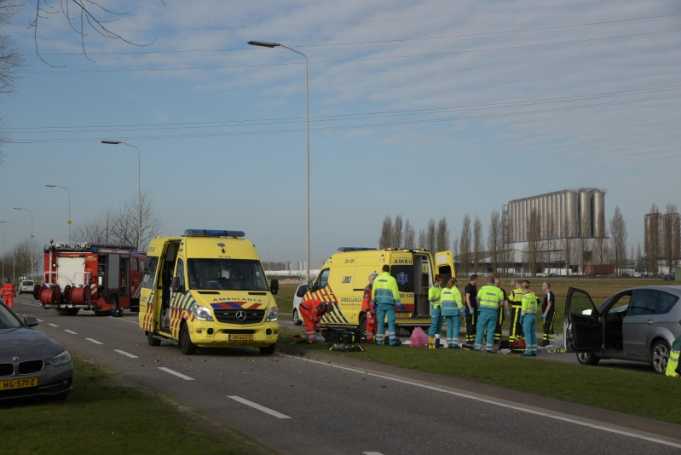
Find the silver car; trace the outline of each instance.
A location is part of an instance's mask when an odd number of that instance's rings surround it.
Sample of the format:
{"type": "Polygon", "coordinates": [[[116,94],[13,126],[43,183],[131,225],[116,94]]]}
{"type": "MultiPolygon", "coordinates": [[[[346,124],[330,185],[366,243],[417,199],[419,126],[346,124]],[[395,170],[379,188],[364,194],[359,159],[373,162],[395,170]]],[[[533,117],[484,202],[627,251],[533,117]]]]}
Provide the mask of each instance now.
{"type": "Polygon", "coordinates": [[[31,328],[39,324],[33,316],[27,316],[22,319],[10,310],[0,300],[0,400],[13,399],[38,396],[49,396],[61,399],[65,399],[71,390],[73,371],[72,361],[70,353],[57,343],[46,335],[31,328]]]}
{"type": "Polygon", "coordinates": [[[681,286],[646,286],[621,291],[605,300],[603,304],[597,307],[587,292],[576,288],[569,288],[566,301],[566,313],[568,321],[568,335],[569,345],[577,354],[578,361],[583,364],[596,365],[602,359],[619,359],[649,363],[657,373],[664,374],[671,347],[675,339],[681,335],[681,286]]]}

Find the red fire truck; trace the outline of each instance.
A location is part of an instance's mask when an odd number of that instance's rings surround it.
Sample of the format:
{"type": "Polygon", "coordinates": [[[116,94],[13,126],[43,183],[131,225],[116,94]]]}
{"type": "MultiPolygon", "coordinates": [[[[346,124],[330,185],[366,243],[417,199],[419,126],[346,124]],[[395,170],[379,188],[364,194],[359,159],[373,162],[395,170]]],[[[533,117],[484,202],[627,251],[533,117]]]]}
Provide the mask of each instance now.
{"type": "Polygon", "coordinates": [[[34,289],[34,297],[41,302],[43,308],[54,308],[62,315],[76,315],[81,309],[94,311],[98,315],[121,315],[125,308],[136,312],[139,307],[139,294],[144,265],[145,255],[136,251],[131,247],[122,246],[81,244],[75,245],[50,244],[44,251],[44,284],[34,289]]]}

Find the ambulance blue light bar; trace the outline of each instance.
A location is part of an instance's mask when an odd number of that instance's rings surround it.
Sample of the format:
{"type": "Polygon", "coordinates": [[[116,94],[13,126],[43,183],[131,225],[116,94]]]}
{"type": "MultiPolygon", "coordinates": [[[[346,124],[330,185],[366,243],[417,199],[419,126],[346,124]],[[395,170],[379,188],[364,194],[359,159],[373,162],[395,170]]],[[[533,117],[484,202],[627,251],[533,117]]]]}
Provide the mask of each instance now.
{"type": "Polygon", "coordinates": [[[184,231],[184,236],[191,237],[236,237],[238,238],[245,237],[245,232],[242,231],[230,230],[204,229],[188,229],[184,231]]]}

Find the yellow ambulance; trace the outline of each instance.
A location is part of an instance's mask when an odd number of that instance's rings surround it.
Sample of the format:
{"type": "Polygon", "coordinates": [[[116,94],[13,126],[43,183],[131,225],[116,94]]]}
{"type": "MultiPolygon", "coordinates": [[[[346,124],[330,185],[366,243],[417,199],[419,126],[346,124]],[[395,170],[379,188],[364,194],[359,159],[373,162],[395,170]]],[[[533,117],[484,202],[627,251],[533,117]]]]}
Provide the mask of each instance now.
{"type": "Polygon", "coordinates": [[[443,251],[433,254],[426,250],[406,250],[355,248],[339,248],[337,252],[330,256],[323,265],[316,279],[305,296],[303,300],[317,300],[330,304],[331,309],[322,318],[320,327],[364,327],[365,316],[361,309],[364,291],[369,282],[368,277],[373,272],[380,273],[384,264],[388,264],[392,275],[396,278],[401,296],[401,305],[396,308],[397,325],[410,328],[430,325],[428,290],[437,274],[448,278],[456,275],[453,251],[443,251]]]}
{"type": "Polygon", "coordinates": [[[269,286],[255,247],[241,231],[189,229],[182,236],[153,238],[148,247],[146,265],[141,287],[139,323],[150,345],[158,347],[163,339],[177,343],[184,354],[191,354],[199,347],[253,346],[259,348],[261,353],[270,354],[274,352],[279,335],[278,308],[273,296],[278,292],[278,282],[272,279],[269,286]]]}

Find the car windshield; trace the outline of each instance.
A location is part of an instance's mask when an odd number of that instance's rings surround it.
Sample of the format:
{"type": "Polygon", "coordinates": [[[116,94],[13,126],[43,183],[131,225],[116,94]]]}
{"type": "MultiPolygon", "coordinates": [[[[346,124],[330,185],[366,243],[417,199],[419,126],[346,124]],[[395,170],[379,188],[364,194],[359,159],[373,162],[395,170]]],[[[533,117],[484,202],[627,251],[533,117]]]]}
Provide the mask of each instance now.
{"type": "Polygon", "coordinates": [[[218,291],[225,290],[262,291],[267,291],[267,285],[262,267],[259,261],[255,260],[213,259],[190,259],[188,263],[189,267],[189,288],[196,290],[214,290],[218,291]]]}
{"type": "Polygon", "coordinates": [[[23,280],[22,285],[27,286],[31,286],[33,285],[33,281],[24,281],[23,280]]]}
{"type": "Polygon", "coordinates": [[[4,305],[0,304],[0,329],[13,329],[17,328],[22,327],[21,321],[10,312],[4,305]]]}

